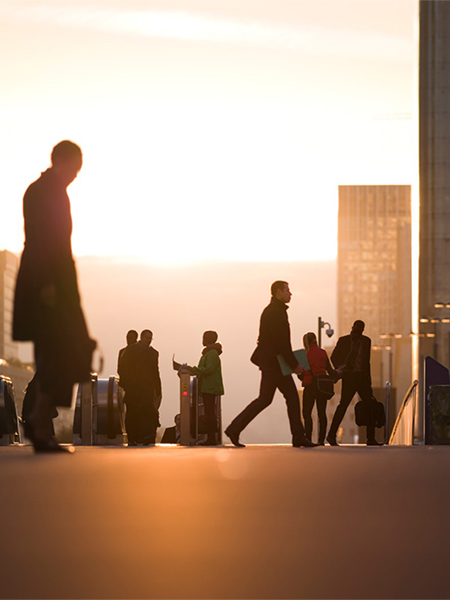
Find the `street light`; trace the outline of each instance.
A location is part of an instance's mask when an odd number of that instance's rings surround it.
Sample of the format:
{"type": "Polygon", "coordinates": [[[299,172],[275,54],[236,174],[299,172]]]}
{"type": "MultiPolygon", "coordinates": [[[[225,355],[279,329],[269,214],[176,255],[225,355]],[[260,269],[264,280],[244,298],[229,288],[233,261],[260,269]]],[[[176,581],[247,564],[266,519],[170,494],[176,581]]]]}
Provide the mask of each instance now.
{"type": "Polygon", "coordinates": [[[422,333],[410,332],[409,336],[412,337],[417,337],[421,338],[426,337],[435,337],[435,333],[430,332],[428,333],[422,333]]]}
{"type": "Polygon", "coordinates": [[[450,318],[448,317],[441,318],[435,317],[421,317],[419,320],[420,323],[430,323],[434,324],[439,323],[450,323],[450,318]]]}
{"type": "Polygon", "coordinates": [[[391,338],[399,339],[403,338],[403,334],[401,333],[381,333],[379,336],[380,338],[385,339],[393,339],[391,338]]]}
{"type": "Polygon", "coordinates": [[[322,329],[326,324],[327,328],[325,331],[326,335],[330,338],[334,335],[334,331],[331,327],[330,323],[322,321],[322,317],[318,317],[318,337],[317,335],[318,342],[318,346],[321,347],[321,335],[322,329]]]}
{"type": "Polygon", "coordinates": [[[445,308],[450,308],[450,302],[435,302],[434,304],[434,308],[440,308],[438,309],[445,308]]]}
{"type": "MultiPolygon", "coordinates": [[[[419,320],[420,324],[425,324],[429,323],[434,325],[434,332],[429,332],[422,334],[417,334],[420,336],[418,337],[436,338],[436,326],[439,323],[450,323],[450,318],[441,318],[434,316],[422,316],[419,320]]],[[[437,339],[435,339],[433,345],[433,356],[435,360],[438,360],[438,344],[437,339]]],[[[446,303],[439,302],[435,302],[434,305],[435,308],[442,308],[446,307],[446,303]]],[[[450,308],[450,303],[448,305],[450,308]]]]}

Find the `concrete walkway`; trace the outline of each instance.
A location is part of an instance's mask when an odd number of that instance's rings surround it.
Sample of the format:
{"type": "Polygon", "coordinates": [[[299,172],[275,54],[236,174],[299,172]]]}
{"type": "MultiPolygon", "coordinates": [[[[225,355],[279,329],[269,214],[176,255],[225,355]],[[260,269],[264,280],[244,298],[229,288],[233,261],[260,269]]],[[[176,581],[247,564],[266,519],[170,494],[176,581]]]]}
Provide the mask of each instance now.
{"type": "Polygon", "coordinates": [[[372,448],[350,446],[337,448],[295,449],[288,446],[250,446],[246,448],[184,448],[161,446],[153,448],[78,448],[74,455],[36,456],[30,447],[0,447],[0,503],[1,517],[0,598],[449,598],[448,553],[450,534],[450,447],[372,448]]]}

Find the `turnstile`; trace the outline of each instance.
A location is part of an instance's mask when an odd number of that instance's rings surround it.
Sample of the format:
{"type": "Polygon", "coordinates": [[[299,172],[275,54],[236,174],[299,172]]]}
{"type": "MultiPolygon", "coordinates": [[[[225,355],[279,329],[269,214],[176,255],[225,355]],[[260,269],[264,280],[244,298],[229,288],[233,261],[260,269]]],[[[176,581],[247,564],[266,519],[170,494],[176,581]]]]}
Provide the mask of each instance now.
{"type": "Polygon", "coordinates": [[[124,445],[128,442],[125,427],[125,412],[122,389],[118,386],[118,377],[111,377],[107,379],[99,379],[94,373],[89,381],[79,385],[76,400],[74,417],[73,438],[74,445],[124,445]]]}
{"type": "MultiPolygon", "coordinates": [[[[180,445],[191,446],[199,446],[205,438],[204,421],[205,416],[203,402],[198,390],[198,380],[196,376],[191,376],[187,369],[181,367],[178,372],[180,379],[180,445]]],[[[216,436],[218,445],[222,445],[221,397],[216,395],[216,411],[217,421],[216,436]]]]}
{"type": "Polygon", "coordinates": [[[17,443],[22,443],[22,433],[19,424],[13,384],[10,378],[0,375],[0,445],[9,445],[17,443]]]}

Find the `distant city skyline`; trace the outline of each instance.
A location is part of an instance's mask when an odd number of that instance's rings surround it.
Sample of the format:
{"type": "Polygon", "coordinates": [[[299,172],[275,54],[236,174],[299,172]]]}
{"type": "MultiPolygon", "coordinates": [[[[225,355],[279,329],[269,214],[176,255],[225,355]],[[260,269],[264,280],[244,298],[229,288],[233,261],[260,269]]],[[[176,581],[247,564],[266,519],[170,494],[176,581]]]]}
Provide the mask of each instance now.
{"type": "Polygon", "coordinates": [[[388,380],[395,389],[398,404],[412,384],[412,257],[411,232],[412,228],[411,185],[356,185],[358,186],[339,186],[338,262],[337,267],[337,300],[338,328],[340,335],[349,332],[356,317],[366,322],[366,334],[372,339],[372,386],[381,390],[388,380]]]}
{"type": "Polygon", "coordinates": [[[3,91],[0,106],[2,181],[0,188],[3,215],[9,225],[2,233],[1,246],[20,253],[23,237],[21,198],[27,186],[48,166],[51,147],[62,138],[74,139],[84,150],[85,165],[70,191],[74,224],[73,244],[76,255],[110,255],[168,265],[205,260],[286,261],[336,259],[338,188],[340,184],[411,184],[416,163],[413,122],[417,52],[417,2],[413,0],[295,0],[276,0],[265,2],[222,0],[163,0],[73,3],[66,0],[0,1],[0,70],[3,91]]]}
{"type": "Polygon", "coordinates": [[[15,254],[5,250],[0,250],[0,359],[17,359],[19,354],[19,343],[12,341],[13,308],[13,304],[15,284],[19,263],[18,258],[15,254]]]}

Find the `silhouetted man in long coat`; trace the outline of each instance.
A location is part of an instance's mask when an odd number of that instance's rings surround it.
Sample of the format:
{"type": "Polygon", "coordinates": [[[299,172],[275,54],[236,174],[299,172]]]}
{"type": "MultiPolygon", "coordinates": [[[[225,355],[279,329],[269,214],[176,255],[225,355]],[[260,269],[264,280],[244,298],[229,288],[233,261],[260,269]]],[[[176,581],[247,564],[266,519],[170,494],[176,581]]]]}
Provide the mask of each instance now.
{"type": "Polygon", "coordinates": [[[147,445],[155,443],[158,420],[158,411],[161,401],[161,381],[159,371],[159,352],[150,346],[153,336],[151,330],[143,330],[138,343],[129,345],[122,354],[119,363],[120,384],[125,391],[125,401],[127,409],[126,416],[126,427],[129,445],[134,446],[140,443],[147,445]]]}
{"type": "Polygon", "coordinates": [[[117,368],[117,372],[118,372],[120,360],[127,347],[133,344],[137,343],[138,339],[139,336],[137,331],[133,330],[129,330],[126,335],[126,339],[127,345],[119,350],[118,357],[117,368]]]}
{"type": "Polygon", "coordinates": [[[27,436],[32,440],[36,451],[45,452],[62,451],[62,447],[57,444],[52,435],[52,417],[56,406],[70,406],[74,383],[89,380],[92,355],[95,344],[89,337],[80,302],[75,266],[71,246],[72,223],[69,198],[66,189],[76,177],[82,165],[81,149],[71,141],[63,141],[55,146],[51,155],[52,166],[43,173],[38,180],[31,184],[24,195],[23,204],[25,231],[25,243],[16,284],[14,304],[13,335],[14,340],[34,342],[36,370],[36,404],[27,421],[27,436]]]}

